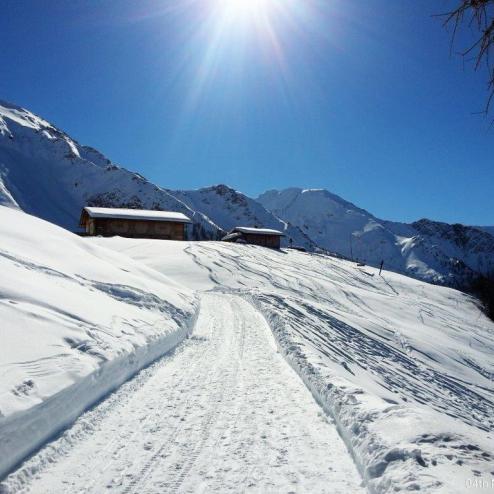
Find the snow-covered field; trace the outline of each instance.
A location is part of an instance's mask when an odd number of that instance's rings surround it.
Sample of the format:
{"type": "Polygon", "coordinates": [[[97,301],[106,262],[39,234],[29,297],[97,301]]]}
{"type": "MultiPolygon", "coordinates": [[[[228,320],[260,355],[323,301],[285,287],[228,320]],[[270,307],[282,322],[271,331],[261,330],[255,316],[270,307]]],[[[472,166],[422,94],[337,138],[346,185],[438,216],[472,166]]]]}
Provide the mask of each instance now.
{"type": "Polygon", "coordinates": [[[492,433],[494,422],[494,324],[483,315],[472,298],[455,290],[431,285],[390,272],[379,276],[377,270],[334,258],[297,252],[277,252],[258,247],[215,243],[180,243],[118,239],[93,239],[96,244],[116,249],[192,287],[236,294],[253,303],[269,322],[281,350],[323,407],[334,419],[370,490],[377,492],[393,492],[395,488],[448,493],[465,492],[468,487],[485,481],[491,487],[494,477],[494,438],[492,433]],[[179,273],[176,266],[183,261],[184,271],[179,273]]]}
{"type": "Polygon", "coordinates": [[[186,336],[201,305],[192,336],[75,421],[64,433],[39,451],[0,484],[0,492],[126,492],[360,492],[362,480],[369,492],[384,493],[405,490],[461,494],[480,486],[485,492],[494,487],[494,468],[494,324],[485,318],[472,298],[455,290],[428,284],[386,271],[380,277],[376,269],[321,255],[215,242],[179,242],[152,240],[80,238],[33,217],[0,206],[1,331],[0,376],[0,455],[4,472],[70,422],[87,407],[186,336]]]}
{"type": "Polygon", "coordinates": [[[203,297],[196,332],[174,354],[161,360],[129,386],[125,386],[111,398],[111,406],[102,405],[85,415],[51,447],[44,450],[3,484],[14,492],[30,491],[51,493],[112,491],[129,493],[202,492],[292,492],[363,493],[360,476],[334,426],[330,423],[300,379],[277,351],[271,331],[263,317],[245,300],[231,294],[208,294],[203,297]],[[30,486],[31,472],[36,472],[36,477],[30,486]]]}
{"type": "Polygon", "coordinates": [[[142,367],[163,354],[184,338],[192,327],[198,304],[193,292],[159,273],[115,252],[99,247],[49,223],[16,210],[0,206],[0,477],[27,454],[73,420],[85,409],[126,380],[142,367]]]}

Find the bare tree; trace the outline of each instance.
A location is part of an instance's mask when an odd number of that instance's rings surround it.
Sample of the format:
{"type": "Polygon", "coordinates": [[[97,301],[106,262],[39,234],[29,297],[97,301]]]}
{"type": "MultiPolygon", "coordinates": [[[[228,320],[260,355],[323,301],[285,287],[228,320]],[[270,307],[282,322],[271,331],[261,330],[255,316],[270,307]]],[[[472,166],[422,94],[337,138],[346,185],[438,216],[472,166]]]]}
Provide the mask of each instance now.
{"type": "Polygon", "coordinates": [[[475,35],[474,42],[459,52],[467,59],[473,59],[476,71],[483,66],[487,67],[489,76],[488,85],[488,97],[484,113],[488,113],[494,98],[494,65],[490,62],[494,53],[494,0],[461,0],[457,8],[443,15],[445,18],[444,25],[447,27],[453,26],[452,46],[453,48],[458,30],[466,26],[471,28],[475,35]]]}

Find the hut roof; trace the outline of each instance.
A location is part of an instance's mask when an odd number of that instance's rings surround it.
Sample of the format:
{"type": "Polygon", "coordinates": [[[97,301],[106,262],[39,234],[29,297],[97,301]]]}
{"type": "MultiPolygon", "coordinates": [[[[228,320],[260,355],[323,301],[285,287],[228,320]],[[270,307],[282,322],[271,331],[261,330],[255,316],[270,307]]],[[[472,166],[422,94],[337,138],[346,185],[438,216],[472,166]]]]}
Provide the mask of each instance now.
{"type": "Polygon", "coordinates": [[[168,222],[191,223],[191,219],[182,213],[178,212],[134,209],[114,208],[88,207],[83,208],[91,218],[107,218],[122,219],[143,220],[147,220],[168,222]]]}
{"type": "Polygon", "coordinates": [[[261,228],[247,227],[235,227],[232,231],[231,233],[236,232],[238,232],[248,234],[266,235],[273,236],[271,235],[280,236],[285,236],[285,234],[280,231],[272,229],[261,228]]]}

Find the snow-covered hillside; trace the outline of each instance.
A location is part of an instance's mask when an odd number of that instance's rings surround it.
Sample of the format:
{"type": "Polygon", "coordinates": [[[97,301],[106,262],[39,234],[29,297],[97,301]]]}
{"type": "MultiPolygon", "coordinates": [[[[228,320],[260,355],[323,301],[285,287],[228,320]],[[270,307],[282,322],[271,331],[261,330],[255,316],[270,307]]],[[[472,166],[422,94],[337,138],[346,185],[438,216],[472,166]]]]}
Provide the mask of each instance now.
{"type": "Polygon", "coordinates": [[[432,285],[388,271],[379,276],[377,269],[357,266],[351,262],[322,255],[287,251],[278,252],[258,247],[215,243],[178,243],[113,238],[87,240],[102,246],[113,248],[193,288],[239,296],[251,302],[267,320],[282,352],[327,412],[333,417],[371,492],[386,493],[415,490],[428,493],[463,493],[480,481],[493,485],[494,438],[492,434],[494,423],[494,324],[483,315],[472,298],[456,290],[432,285]]]}
{"type": "Polygon", "coordinates": [[[494,395],[494,324],[485,317],[471,297],[453,289],[432,285],[387,271],[380,277],[376,269],[326,255],[213,242],[182,242],[112,238],[80,238],[60,228],[11,208],[0,207],[0,271],[0,339],[0,476],[64,426],[71,426],[1,482],[0,492],[100,492],[108,488],[114,492],[221,491],[288,491],[340,493],[360,491],[357,468],[369,492],[390,494],[398,490],[448,494],[462,493],[477,482],[492,482],[494,395]],[[140,368],[178,343],[191,329],[199,305],[200,313],[190,339],[71,424],[81,412],[140,368]],[[273,334],[280,352],[302,381],[289,369],[272,344],[273,334]],[[318,409],[303,383],[329,416],[318,409]]]}
{"type": "Polygon", "coordinates": [[[317,246],[301,230],[279,219],[257,202],[243,194],[225,185],[217,185],[197,190],[181,191],[173,191],[173,195],[193,209],[203,213],[224,229],[230,230],[237,226],[257,226],[276,229],[284,232],[286,236],[282,241],[282,245],[287,245],[291,237],[294,246],[300,246],[312,251],[317,246]]]}
{"type": "Polygon", "coordinates": [[[436,222],[424,219],[411,224],[398,223],[381,220],[364,210],[323,189],[307,189],[292,188],[279,191],[271,190],[258,197],[257,201],[282,219],[300,228],[319,246],[347,257],[360,260],[375,266],[379,265],[382,259],[389,269],[431,282],[456,286],[462,286],[478,273],[486,275],[494,273],[494,237],[487,232],[477,228],[436,222]]]}
{"type": "Polygon", "coordinates": [[[139,369],[167,351],[184,338],[192,327],[197,305],[193,292],[159,273],[126,257],[87,242],[59,227],[12,208],[0,207],[0,477],[34,448],[65,426],[90,405],[126,380],[139,369]]]}
{"type": "Polygon", "coordinates": [[[192,191],[173,191],[154,185],[141,176],[117,166],[95,149],[80,145],[62,131],[28,111],[10,104],[0,102],[0,204],[16,207],[73,231],[77,230],[81,207],[89,205],[171,210],[183,212],[194,220],[190,238],[199,239],[218,238],[234,226],[258,226],[285,230],[285,245],[291,237],[294,244],[313,251],[318,247],[377,266],[382,260],[389,269],[431,282],[463,287],[476,273],[489,274],[494,273],[494,237],[491,229],[466,227],[423,220],[408,225],[381,220],[324,189],[304,190],[295,188],[263,193],[256,201],[224,185],[215,186],[192,191]]]}
{"type": "Polygon", "coordinates": [[[79,144],[66,134],[41,118],[24,109],[0,101],[0,204],[16,207],[72,231],[77,231],[82,207],[87,205],[169,210],[182,212],[194,221],[193,238],[215,238],[221,234],[217,225],[200,213],[192,210],[165,190],[151,183],[140,175],[117,166],[95,149],[79,144]]]}

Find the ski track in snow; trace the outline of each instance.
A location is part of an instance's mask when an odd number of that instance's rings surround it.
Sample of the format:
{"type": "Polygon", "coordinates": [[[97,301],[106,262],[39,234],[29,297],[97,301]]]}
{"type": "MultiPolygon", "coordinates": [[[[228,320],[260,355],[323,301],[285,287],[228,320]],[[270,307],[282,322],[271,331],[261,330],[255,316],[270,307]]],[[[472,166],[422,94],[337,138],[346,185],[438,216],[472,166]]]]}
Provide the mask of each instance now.
{"type": "Polygon", "coordinates": [[[261,314],[242,298],[229,294],[204,293],[194,335],[175,351],[145,370],[96,407],[82,416],[56,440],[46,446],[0,484],[0,492],[98,493],[104,491],[119,493],[207,492],[308,492],[353,493],[364,492],[359,474],[333,423],[322,411],[300,379],[278,352],[270,329],[261,314]]]}
{"type": "MultiPolygon", "coordinates": [[[[294,334],[298,334],[302,340],[310,343],[320,353],[339,363],[342,359],[371,371],[382,379],[387,389],[447,414],[462,418],[466,422],[488,432],[493,426],[492,401],[483,393],[483,389],[458,380],[452,380],[449,375],[420,360],[420,349],[415,348],[403,335],[391,330],[394,324],[367,304],[365,299],[354,293],[349,288],[366,282],[358,273],[349,278],[349,273],[335,265],[331,266],[335,279],[342,277],[341,290],[347,300],[345,306],[325,290],[318,287],[317,282],[324,279],[317,262],[304,264],[300,269],[292,264],[286,265],[283,260],[270,259],[270,268],[276,272],[276,278],[254,257],[243,251],[243,256],[233,254],[224,248],[221,254],[221,265],[217,264],[218,254],[214,248],[202,244],[195,247],[195,252],[189,252],[198,264],[208,269],[208,265],[217,265],[213,281],[221,287],[223,279],[219,272],[224,271],[232,275],[232,286],[239,282],[233,275],[238,272],[242,273],[243,281],[237,291],[242,293],[242,287],[249,283],[259,286],[265,281],[282,291],[282,295],[271,291],[255,294],[263,314],[273,313],[283,318],[285,327],[290,327],[294,334]],[[363,332],[357,327],[341,321],[338,311],[342,309],[360,318],[368,316],[381,324],[374,329],[387,336],[363,332]],[[402,352],[389,343],[398,337],[402,352]],[[311,268],[310,278],[303,271],[311,268]]],[[[459,333],[463,331],[462,321],[452,321],[450,315],[432,301],[423,297],[415,302],[419,307],[419,316],[444,320],[444,325],[459,333]]],[[[463,357],[464,362],[489,379],[493,378],[488,371],[463,357]]],[[[380,278],[390,290],[389,298],[399,297],[399,293],[384,278],[380,278]]],[[[376,291],[376,282],[367,282],[367,291],[376,291]]],[[[424,352],[423,358],[433,361],[433,357],[424,352]]]]}

